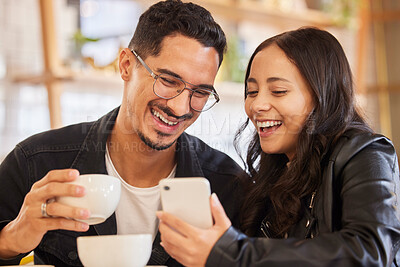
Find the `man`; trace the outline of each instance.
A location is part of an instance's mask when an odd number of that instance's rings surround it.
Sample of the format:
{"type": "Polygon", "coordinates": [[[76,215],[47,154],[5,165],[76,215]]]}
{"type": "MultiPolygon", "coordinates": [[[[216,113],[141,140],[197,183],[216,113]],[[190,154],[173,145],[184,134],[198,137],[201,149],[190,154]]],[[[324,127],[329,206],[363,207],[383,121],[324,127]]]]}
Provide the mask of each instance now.
{"type": "Polygon", "coordinates": [[[36,135],[22,142],[9,154],[0,167],[0,259],[0,264],[18,263],[21,257],[34,250],[36,264],[52,264],[58,266],[81,266],[77,253],[76,237],[86,235],[152,233],[154,237],[153,249],[149,264],[179,266],[161,247],[155,211],[160,209],[160,197],[157,185],[160,180],[167,177],[203,176],[209,179],[212,191],[216,192],[232,220],[236,219],[235,177],[242,172],[239,166],[226,155],[211,148],[198,139],[187,134],[183,131],[194,122],[202,112],[212,107],[220,98],[212,85],[226,49],[226,41],[224,33],[208,12],[200,6],[175,0],[170,0],[153,5],[141,17],[129,46],[120,53],[119,60],[120,75],[124,82],[124,92],[121,106],[95,122],[78,124],[36,135]],[[79,197],[85,194],[84,188],[64,183],[75,180],[78,175],[88,173],[107,173],[121,179],[122,185],[121,200],[115,213],[103,223],[91,226],[75,220],[88,218],[91,213],[87,210],[66,206],[50,200],[63,195],[79,197]]]}

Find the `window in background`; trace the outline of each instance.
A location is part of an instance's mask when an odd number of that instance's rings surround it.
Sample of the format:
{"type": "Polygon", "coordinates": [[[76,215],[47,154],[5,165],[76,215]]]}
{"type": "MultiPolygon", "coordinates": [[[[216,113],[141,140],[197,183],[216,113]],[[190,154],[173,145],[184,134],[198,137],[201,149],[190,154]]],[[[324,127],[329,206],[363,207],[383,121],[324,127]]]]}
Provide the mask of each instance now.
{"type": "Polygon", "coordinates": [[[143,11],[142,7],[134,1],[118,0],[80,0],[79,5],[80,14],[79,19],[80,30],[74,35],[76,47],[75,48],[79,54],[87,60],[90,58],[95,66],[104,66],[113,62],[117,57],[120,48],[127,47],[135,29],[140,15],[143,11]]]}

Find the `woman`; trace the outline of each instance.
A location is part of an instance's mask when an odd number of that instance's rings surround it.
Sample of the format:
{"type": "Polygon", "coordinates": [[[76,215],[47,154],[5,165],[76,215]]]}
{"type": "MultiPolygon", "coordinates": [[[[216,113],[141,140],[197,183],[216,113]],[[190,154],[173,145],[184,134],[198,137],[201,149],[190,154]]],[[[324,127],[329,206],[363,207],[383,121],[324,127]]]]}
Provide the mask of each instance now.
{"type": "Polygon", "coordinates": [[[162,245],[170,255],[185,265],[232,266],[335,266],[396,266],[395,258],[400,242],[400,218],[398,209],[399,173],[397,157],[392,143],[385,137],[372,132],[356,109],[350,68],[341,45],[332,35],[325,31],[313,28],[303,28],[275,36],[263,42],[255,51],[250,59],[246,74],[245,95],[245,108],[249,119],[241,129],[242,132],[251,120],[257,130],[247,152],[246,165],[252,181],[245,184],[245,198],[243,203],[241,232],[232,227],[216,197],[210,199],[215,224],[211,229],[205,230],[195,228],[166,213],[159,212],[162,245]]]}

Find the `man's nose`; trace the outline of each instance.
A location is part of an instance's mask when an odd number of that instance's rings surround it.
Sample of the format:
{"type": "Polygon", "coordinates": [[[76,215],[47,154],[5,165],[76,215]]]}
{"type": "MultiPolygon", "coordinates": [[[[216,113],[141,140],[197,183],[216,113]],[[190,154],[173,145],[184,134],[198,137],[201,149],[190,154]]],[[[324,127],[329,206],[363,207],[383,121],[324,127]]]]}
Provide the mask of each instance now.
{"type": "Polygon", "coordinates": [[[171,99],[167,100],[167,105],[174,113],[174,115],[179,116],[177,117],[182,116],[187,114],[191,112],[190,101],[191,95],[191,91],[186,89],[184,89],[184,91],[176,97],[171,99]]]}

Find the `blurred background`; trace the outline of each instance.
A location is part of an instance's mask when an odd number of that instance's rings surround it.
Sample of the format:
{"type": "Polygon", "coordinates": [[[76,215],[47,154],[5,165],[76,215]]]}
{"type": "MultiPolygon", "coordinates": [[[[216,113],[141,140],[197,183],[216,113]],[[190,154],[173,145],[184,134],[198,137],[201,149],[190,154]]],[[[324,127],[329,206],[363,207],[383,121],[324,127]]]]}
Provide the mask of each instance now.
{"type": "MultiPolygon", "coordinates": [[[[118,73],[116,58],[120,49],[127,46],[133,33],[140,14],[156,1],[148,0],[0,0],[0,161],[16,144],[32,134],[74,123],[95,120],[119,105],[121,101],[123,85],[118,73]]],[[[400,126],[396,118],[400,113],[400,1],[396,0],[192,0],[208,9],[227,34],[229,47],[215,85],[222,99],[213,109],[202,114],[196,123],[189,128],[188,132],[199,137],[212,146],[225,152],[239,162],[239,158],[232,145],[235,132],[245,120],[243,97],[243,78],[248,59],[258,44],[267,38],[287,30],[297,29],[302,26],[315,26],[328,30],[336,36],[343,46],[352,67],[357,93],[357,100],[374,130],[392,139],[398,152],[400,149],[400,126]]]]}

